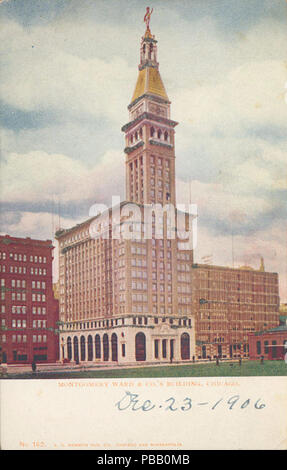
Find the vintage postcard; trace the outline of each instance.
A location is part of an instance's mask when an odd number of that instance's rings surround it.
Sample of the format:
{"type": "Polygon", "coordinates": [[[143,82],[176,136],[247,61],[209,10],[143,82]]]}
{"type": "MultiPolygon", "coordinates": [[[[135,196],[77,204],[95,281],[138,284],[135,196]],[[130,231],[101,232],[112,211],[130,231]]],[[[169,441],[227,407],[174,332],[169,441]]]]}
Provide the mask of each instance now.
{"type": "MultiPolygon", "coordinates": [[[[287,64],[287,2],[283,0],[152,0],[146,4],[139,0],[4,0],[0,2],[1,40],[1,232],[0,236],[1,320],[0,348],[1,400],[1,449],[6,450],[97,450],[102,452],[142,450],[148,451],[227,450],[281,450],[287,448],[287,64]]],[[[120,464],[107,454],[99,464],[120,464]]]]}

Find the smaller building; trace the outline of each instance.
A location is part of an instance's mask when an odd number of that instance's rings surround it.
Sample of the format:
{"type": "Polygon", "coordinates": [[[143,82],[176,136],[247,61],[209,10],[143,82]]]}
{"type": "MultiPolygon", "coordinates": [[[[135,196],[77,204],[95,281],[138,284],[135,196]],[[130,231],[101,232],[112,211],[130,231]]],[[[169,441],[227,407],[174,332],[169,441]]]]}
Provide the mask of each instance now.
{"type": "Polygon", "coordinates": [[[224,358],[247,358],[249,354],[248,345],[248,333],[266,330],[279,326],[279,282],[277,273],[265,272],[262,259],[259,269],[255,269],[248,266],[234,268],[204,264],[193,264],[191,272],[192,299],[193,305],[192,311],[195,321],[196,356],[199,360],[217,356],[224,358]]]}
{"type": "Polygon", "coordinates": [[[0,280],[1,284],[0,311],[1,332],[0,337],[0,362],[10,364],[31,364],[33,361],[37,363],[52,363],[57,361],[59,357],[59,337],[58,332],[59,308],[58,300],[55,299],[53,291],[52,278],[53,245],[51,240],[37,240],[29,238],[21,238],[5,235],[0,237],[0,280]]]}
{"type": "Polygon", "coordinates": [[[273,360],[277,360],[284,359],[284,357],[287,352],[287,325],[283,325],[264,331],[249,333],[249,359],[254,360],[264,357],[264,359],[273,360]]]}

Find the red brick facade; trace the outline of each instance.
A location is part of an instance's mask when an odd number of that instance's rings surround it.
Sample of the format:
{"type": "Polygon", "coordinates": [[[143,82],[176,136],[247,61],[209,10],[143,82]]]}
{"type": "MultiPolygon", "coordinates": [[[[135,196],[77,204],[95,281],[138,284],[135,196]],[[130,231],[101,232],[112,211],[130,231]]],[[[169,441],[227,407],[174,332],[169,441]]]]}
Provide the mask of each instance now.
{"type": "Polygon", "coordinates": [[[217,355],[225,358],[249,357],[248,333],[270,329],[279,325],[279,295],[278,274],[253,269],[246,267],[237,269],[218,266],[194,264],[192,271],[192,291],[193,313],[195,317],[196,339],[196,352],[198,358],[213,357],[217,355]]]}
{"type": "Polygon", "coordinates": [[[53,363],[58,359],[58,337],[57,333],[58,309],[58,302],[54,297],[52,279],[52,257],[53,246],[50,240],[44,241],[27,238],[17,238],[6,235],[0,237],[0,259],[1,297],[0,302],[1,324],[1,362],[11,364],[25,364],[35,362],[53,363]]]}
{"type": "Polygon", "coordinates": [[[287,325],[282,325],[280,326],[269,330],[252,333],[248,334],[249,344],[249,351],[250,359],[255,360],[264,357],[264,359],[275,360],[279,360],[284,358],[287,351],[287,325]]]}

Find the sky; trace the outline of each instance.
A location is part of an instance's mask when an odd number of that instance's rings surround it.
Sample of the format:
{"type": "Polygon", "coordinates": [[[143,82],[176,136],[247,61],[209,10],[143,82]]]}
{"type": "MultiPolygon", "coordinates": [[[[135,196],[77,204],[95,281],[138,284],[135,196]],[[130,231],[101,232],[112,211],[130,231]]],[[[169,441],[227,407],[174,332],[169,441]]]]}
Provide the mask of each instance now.
{"type": "Polygon", "coordinates": [[[198,204],[198,243],[195,253],[195,261],[200,263],[205,255],[212,255],[213,264],[258,267],[263,255],[266,270],[279,273],[281,302],[287,302],[287,72],[287,2],[282,0],[153,0],[146,4],[138,0],[3,0],[0,4],[1,40],[0,108],[1,144],[1,232],[16,236],[52,239],[57,227],[68,228],[88,218],[91,204],[104,203],[110,207],[113,194],[125,199],[125,171],[124,136],[120,128],[129,120],[127,107],[131,100],[138,73],[140,40],[145,30],[143,19],[147,5],[154,9],[150,26],[158,41],[158,57],[161,75],[171,103],[171,118],[180,123],[176,128],[176,176],[177,202],[198,204]]]}

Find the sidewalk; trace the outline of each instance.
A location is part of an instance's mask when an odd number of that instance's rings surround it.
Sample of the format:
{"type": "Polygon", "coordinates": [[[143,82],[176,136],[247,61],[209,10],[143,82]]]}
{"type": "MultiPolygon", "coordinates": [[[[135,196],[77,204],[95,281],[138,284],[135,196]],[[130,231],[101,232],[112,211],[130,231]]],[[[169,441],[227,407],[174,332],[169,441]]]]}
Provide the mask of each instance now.
{"type": "MultiPolygon", "coordinates": [[[[216,364],[216,360],[196,360],[194,363],[191,359],[187,361],[174,361],[171,363],[168,361],[161,361],[156,363],[152,362],[129,363],[123,364],[100,362],[102,363],[84,362],[79,364],[73,363],[69,363],[37,364],[37,370],[35,374],[46,372],[69,372],[91,370],[89,371],[98,370],[109,370],[128,369],[132,369],[168,366],[172,367],[184,365],[209,364],[216,364]]],[[[0,376],[7,377],[15,375],[31,373],[32,375],[32,369],[30,364],[20,365],[9,365],[5,366],[0,366],[0,376]],[[2,373],[2,369],[4,369],[2,373]]],[[[238,363],[238,359],[224,359],[219,362],[219,368],[221,363],[238,363]]],[[[249,361],[245,357],[242,362],[249,361]]]]}

